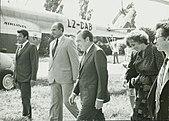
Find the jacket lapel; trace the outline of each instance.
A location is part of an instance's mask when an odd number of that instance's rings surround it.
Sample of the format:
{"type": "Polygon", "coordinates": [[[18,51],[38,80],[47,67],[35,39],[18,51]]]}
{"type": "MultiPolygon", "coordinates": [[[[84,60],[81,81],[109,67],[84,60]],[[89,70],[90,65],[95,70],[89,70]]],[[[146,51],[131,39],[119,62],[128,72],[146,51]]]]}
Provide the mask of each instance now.
{"type": "Polygon", "coordinates": [[[55,58],[58,52],[62,46],[65,40],[65,37],[63,37],[58,44],[57,49],[56,47],[55,53],[53,59],[55,58]]]}
{"type": "Polygon", "coordinates": [[[83,67],[86,63],[90,56],[92,55],[95,45],[93,44],[89,51],[85,56],[84,58],[83,65],[81,65],[80,70],[81,71],[83,67]]]}
{"type": "Polygon", "coordinates": [[[30,44],[28,41],[25,46],[21,49],[19,55],[18,53],[18,49],[17,52],[18,57],[23,53],[30,44]]]}
{"type": "MultiPolygon", "coordinates": [[[[164,75],[163,74],[164,78],[164,82],[163,82],[161,90],[164,90],[163,89],[164,87],[169,80],[168,81],[169,77],[169,71],[168,66],[169,68],[168,62],[166,66],[167,69],[164,75]]],[[[162,92],[163,91],[161,91],[161,92],[162,92]]]]}
{"type": "MultiPolygon", "coordinates": [[[[62,46],[65,40],[65,37],[63,37],[60,41],[60,42],[57,47],[55,51],[55,53],[53,59],[54,60],[58,52],[62,46]]],[[[54,61],[52,61],[50,66],[49,69],[50,70],[53,65],[54,61]]]]}
{"type": "Polygon", "coordinates": [[[15,58],[16,60],[18,57],[19,46],[18,48],[17,46],[15,58]]]}

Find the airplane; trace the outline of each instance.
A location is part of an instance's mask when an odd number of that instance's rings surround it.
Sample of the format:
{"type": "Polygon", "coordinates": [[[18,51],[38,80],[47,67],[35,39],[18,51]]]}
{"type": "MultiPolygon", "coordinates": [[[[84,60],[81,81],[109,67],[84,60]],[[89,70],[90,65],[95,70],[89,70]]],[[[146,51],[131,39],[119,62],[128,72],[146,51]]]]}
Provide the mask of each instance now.
{"type": "Polygon", "coordinates": [[[14,54],[16,50],[17,46],[17,39],[16,35],[18,30],[24,29],[28,30],[29,34],[29,41],[34,44],[39,48],[42,39],[44,39],[43,33],[44,34],[50,34],[51,30],[51,27],[54,22],[62,22],[65,28],[65,34],[68,35],[74,35],[81,29],[86,29],[92,32],[95,37],[97,36],[110,37],[124,37],[126,33],[124,32],[117,31],[114,29],[115,30],[110,30],[106,27],[98,26],[88,21],[82,20],[72,19],[59,14],[46,11],[42,12],[34,12],[29,10],[18,8],[12,6],[4,5],[2,3],[0,10],[0,20],[1,18],[0,27],[0,78],[0,89],[2,88],[8,90],[12,89],[14,85],[13,84],[12,76],[13,72],[12,66],[13,64],[13,60],[7,55],[1,52],[11,53],[14,54]]]}
{"type": "MultiPolygon", "coordinates": [[[[136,29],[134,28],[124,28],[125,25],[126,27],[126,23],[130,21],[132,16],[131,13],[134,13],[132,8],[131,11],[123,18],[126,19],[122,21],[122,27],[116,26],[112,27],[114,28],[98,26],[88,21],[69,18],[59,14],[46,11],[44,12],[36,12],[24,9],[22,9],[11,6],[1,4],[0,11],[0,51],[6,52],[9,53],[15,53],[17,46],[16,42],[17,44],[16,36],[17,30],[24,29],[28,30],[30,35],[29,40],[29,41],[33,43],[39,47],[40,43],[43,38],[43,34],[49,34],[51,30],[50,29],[51,25],[55,22],[61,22],[64,24],[65,28],[65,34],[70,35],[74,35],[81,29],[86,29],[90,31],[94,34],[95,38],[96,36],[111,37],[116,38],[120,37],[123,38],[128,30],[136,29]]],[[[4,89],[11,89],[12,87],[12,69],[10,69],[12,65],[13,61],[3,53],[0,53],[0,89],[2,85],[4,89]]],[[[121,14],[120,12],[115,19],[114,18],[113,24],[115,24],[121,14]]],[[[168,5],[169,2],[166,2],[166,0],[162,0],[162,3],[168,5]]],[[[159,0],[149,0],[152,1],[160,2],[159,0]]]]}
{"type": "Polygon", "coordinates": [[[82,20],[72,19],[59,14],[46,11],[42,12],[34,12],[29,10],[25,10],[13,7],[12,6],[2,5],[0,11],[0,17],[1,21],[0,28],[1,28],[0,35],[0,49],[7,52],[8,53],[14,53],[16,49],[16,36],[17,30],[24,29],[28,30],[29,34],[30,34],[29,41],[35,44],[39,47],[39,45],[43,36],[42,35],[46,33],[47,34],[48,33],[49,34],[51,30],[50,29],[53,23],[56,22],[62,22],[65,28],[65,34],[70,35],[74,35],[81,29],[86,29],[90,31],[95,35],[93,36],[106,36],[110,37],[123,36],[125,35],[125,32],[115,31],[116,30],[111,31],[106,27],[98,26],[88,21],[82,20]]]}
{"type": "Polygon", "coordinates": [[[149,0],[151,1],[160,3],[165,5],[169,5],[169,0],[149,0]]]}

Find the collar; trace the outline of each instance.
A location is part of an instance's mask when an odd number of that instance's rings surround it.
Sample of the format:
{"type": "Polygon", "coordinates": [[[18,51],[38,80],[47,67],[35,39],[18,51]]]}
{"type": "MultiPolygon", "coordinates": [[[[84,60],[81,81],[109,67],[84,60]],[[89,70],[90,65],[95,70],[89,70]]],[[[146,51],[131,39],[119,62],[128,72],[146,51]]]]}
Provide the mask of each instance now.
{"type": "Polygon", "coordinates": [[[169,56],[166,56],[167,59],[169,59],[169,56]]]}
{"type": "Polygon", "coordinates": [[[61,41],[64,35],[60,36],[59,38],[55,38],[54,40],[54,44],[53,42],[54,46],[57,42],[59,44],[61,41]],[[58,42],[55,41],[59,40],[58,41],[58,42]]]}
{"type": "Polygon", "coordinates": [[[167,57],[164,59],[164,63],[167,64],[169,61],[169,57],[167,57]]]}
{"type": "Polygon", "coordinates": [[[22,48],[28,43],[26,42],[30,42],[27,40],[22,44],[22,48]]]}
{"type": "Polygon", "coordinates": [[[93,43],[87,48],[86,53],[87,54],[88,53],[94,43],[93,43]]]}
{"type": "Polygon", "coordinates": [[[148,44],[146,48],[143,50],[139,52],[139,54],[142,58],[146,58],[145,57],[150,55],[151,53],[150,52],[152,49],[153,45],[152,44],[148,44]],[[143,55],[143,53],[144,53],[144,54],[143,55]]]}
{"type": "Polygon", "coordinates": [[[63,37],[65,35],[60,36],[62,37],[57,38],[59,42],[63,37]]]}

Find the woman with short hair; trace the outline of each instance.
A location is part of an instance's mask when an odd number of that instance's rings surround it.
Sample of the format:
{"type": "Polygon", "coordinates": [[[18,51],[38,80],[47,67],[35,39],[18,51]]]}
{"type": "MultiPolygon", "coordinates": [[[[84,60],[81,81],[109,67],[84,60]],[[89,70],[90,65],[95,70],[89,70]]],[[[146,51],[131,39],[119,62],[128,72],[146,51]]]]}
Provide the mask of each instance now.
{"type": "Polygon", "coordinates": [[[126,35],[125,39],[128,41],[132,49],[136,50],[137,52],[136,58],[133,64],[138,74],[138,76],[134,78],[131,79],[131,83],[134,87],[136,91],[136,96],[135,105],[133,110],[133,114],[131,118],[131,120],[150,120],[150,115],[147,108],[147,96],[152,85],[157,76],[160,69],[162,65],[164,57],[163,56],[162,52],[158,51],[156,47],[149,43],[149,39],[147,34],[144,31],[140,30],[134,30],[132,31],[126,35]]]}

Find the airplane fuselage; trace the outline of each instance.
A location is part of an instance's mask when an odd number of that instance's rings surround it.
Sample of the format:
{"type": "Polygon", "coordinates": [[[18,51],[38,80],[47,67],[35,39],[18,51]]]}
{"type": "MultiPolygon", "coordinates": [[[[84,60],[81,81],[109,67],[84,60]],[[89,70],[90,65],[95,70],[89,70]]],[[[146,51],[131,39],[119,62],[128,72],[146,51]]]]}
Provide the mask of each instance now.
{"type": "Polygon", "coordinates": [[[108,36],[110,37],[115,34],[121,34],[121,33],[114,31],[112,32],[108,31],[106,27],[97,26],[92,23],[88,21],[82,20],[71,19],[59,14],[45,11],[43,12],[36,12],[28,10],[25,10],[17,8],[5,6],[1,5],[0,17],[1,21],[0,28],[1,26],[0,37],[0,49],[6,49],[8,53],[12,53],[15,52],[17,46],[16,45],[17,40],[16,39],[17,30],[24,29],[28,30],[30,35],[30,36],[29,40],[33,43],[35,43],[38,47],[41,41],[42,33],[50,33],[52,24],[55,22],[62,22],[65,28],[65,34],[71,35],[75,35],[80,29],[86,29],[90,31],[95,35],[93,36],[108,36]]]}

